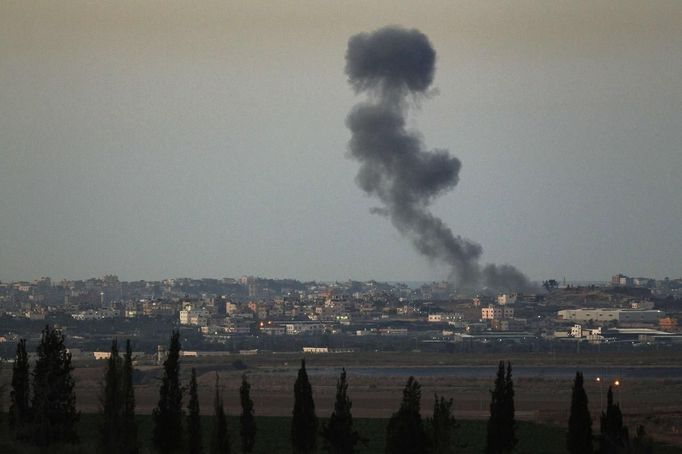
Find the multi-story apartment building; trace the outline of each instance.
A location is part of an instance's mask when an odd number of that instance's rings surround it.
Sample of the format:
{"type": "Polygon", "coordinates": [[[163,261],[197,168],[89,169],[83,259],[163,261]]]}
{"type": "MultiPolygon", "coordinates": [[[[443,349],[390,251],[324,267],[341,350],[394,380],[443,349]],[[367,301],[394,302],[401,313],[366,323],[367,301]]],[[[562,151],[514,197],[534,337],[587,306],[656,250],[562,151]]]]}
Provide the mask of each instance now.
{"type": "Polygon", "coordinates": [[[496,306],[490,305],[486,308],[482,308],[481,311],[482,316],[480,317],[484,320],[495,320],[509,318],[514,318],[514,308],[507,306],[496,306]]]}

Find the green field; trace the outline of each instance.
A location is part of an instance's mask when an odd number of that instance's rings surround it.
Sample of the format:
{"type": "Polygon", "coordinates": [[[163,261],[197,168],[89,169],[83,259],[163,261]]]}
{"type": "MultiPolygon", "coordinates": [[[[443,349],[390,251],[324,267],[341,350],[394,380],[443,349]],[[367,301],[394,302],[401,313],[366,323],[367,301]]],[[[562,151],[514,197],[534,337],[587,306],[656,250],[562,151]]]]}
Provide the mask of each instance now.
{"type": "MultiPolygon", "coordinates": [[[[517,435],[519,442],[516,452],[529,454],[560,453],[565,452],[565,430],[559,427],[519,421],[517,435]]],[[[257,417],[258,429],[255,452],[269,454],[291,452],[289,441],[290,419],[282,417],[257,417]]],[[[484,452],[486,421],[459,421],[457,432],[458,453],[479,453],[484,452]]],[[[97,415],[83,414],[79,423],[80,444],[56,449],[49,449],[49,453],[61,453],[76,454],[97,452],[97,426],[99,419],[97,415]]],[[[360,419],[355,419],[356,428],[368,441],[367,445],[360,448],[358,453],[383,453],[387,419],[360,419]]],[[[6,424],[2,421],[0,448],[1,453],[31,454],[40,452],[39,449],[7,440],[6,424]]],[[[138,416],[141,453],[151,453],[150,445],[152,425],[151,416],[138,416]]],[[[231,417],[228,423],[234,453],[239,451],[238,417],[231,417]]],[[[211,423],[211,417],[204,417],[201,422],[204,433],[204,447],[208,446],[211,423]]],[[[654,452],[658,454],[681,453],[681,449],[663,445],[656,445],[654,452]]]]}

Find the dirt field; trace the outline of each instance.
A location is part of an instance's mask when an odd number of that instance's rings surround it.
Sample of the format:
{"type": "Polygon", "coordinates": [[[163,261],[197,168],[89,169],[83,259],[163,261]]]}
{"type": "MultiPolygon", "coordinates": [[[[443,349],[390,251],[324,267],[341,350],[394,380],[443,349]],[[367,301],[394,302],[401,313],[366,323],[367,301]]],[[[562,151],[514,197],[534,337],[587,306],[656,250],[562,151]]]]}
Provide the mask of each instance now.
{"type": "MultiPolygon", "coordinates": [[[[439,366],[464,363],[464,359],[448,357],[411,354],[391,358],[381,354],[363,354],[362,359],[329,355],[309,356],[307,361],[318,414],[327,416],[332,412],[337,377],[341,365],[349,365],[349,393],[353,402],[353,413],[356,417],[387,418],[398,408],[406,376],[353,374],[351,366],[439,366]]],[[[234,369],[232,363],[237,357],[213,360],[183,359],[181,363],[185,381],[191,367],[197,367],[202,409],[210,409],[214,393],[215,373],[219,372],[227,411],[233,415],[239,412],[239,388],[242,374],[246,373],[251,384],[256,413],[263,416],[289,416],[293,405],[293,386],[301,355],[280,356],[274,357],[240,357],[250,367],[243,371],[234,369]]],[[[620,402],[626,424],[633,430],[637,424],[644,424],[648,432],[661,441],[682,446],[682,377],[678,379],[652,379],[623,381],[616,391],[616,401],[620,402]]],[[[517,419],[566,426],[570,402],[572,379],[515,378],[517,419]]],[[[455,417],[462,419],[485,419],[488,415],[489,391],[495,379],[493,374],[488,378],[467,379],[438,376],[419,376],[422,387],[422,413],[431,413],[434,393],[455,399],[455,417]]],[[[80,410],[87,413],[98,412],[100,387],[104,364],[91,362],[76,368],[77,400],[80,410]]],[[[160,365],[139,365],[136,390],[137,406],[139,414],[150,414],[157,402],[160,365]]],[[[575,367],[595,364],[583,357],[542,358],[529,355],[514,357],[513,366],[551,364],[575,367]]],[[[598,432],[600,405],[606,405],[606,386],[586,378],[586,387],[594,420],[594,430],[598,432]]],[[[624,365],[669,365],[678,359],[663,355],[659,357],[649,355],[640,358],[635,356],[619,358],[624,365]]],[[[467,362],[495,366],[497,358],[480,356],[467,362]]],[[[8,383],[9,370],[4,369],[3,378],[8,383]]]]}

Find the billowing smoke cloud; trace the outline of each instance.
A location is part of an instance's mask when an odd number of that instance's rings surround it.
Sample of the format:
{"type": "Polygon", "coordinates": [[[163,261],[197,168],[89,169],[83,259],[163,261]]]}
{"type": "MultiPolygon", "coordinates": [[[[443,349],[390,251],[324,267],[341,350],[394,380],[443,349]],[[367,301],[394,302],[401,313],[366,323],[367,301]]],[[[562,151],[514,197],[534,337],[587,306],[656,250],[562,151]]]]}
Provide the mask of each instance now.
{"type": "Polygon", "coordinates": [[[395,27],[385,27],[374,32],[355,35],[349,40],[346,70],[350,83],[357,93],[367,92],[369,100],[354,107],[346,120],[352,135],[349,146],[351,156],[362,163],[355,181],[368,194],[378,197],[383,206],[371,211],[387,216],[402,235],[409,238],[421,254],[432,260],[445,262],[452,268],[451,277],[462,287],[474,288],[483,285],[499,291],[522,290],[530,288],[529,280],[519,271],[510,265],[487,265],[482,270],[478,262],[483,250],[480,245],[453,233],[445,223],[429,211],[428,207],[437,196],[453,188],[458,182],[461,163],[446,150],[426,150],[418,134],[406,130],[405,119],[410,103],[427,94],[433,80],[436,54],[426,35],[418,31],[395,27]]]}

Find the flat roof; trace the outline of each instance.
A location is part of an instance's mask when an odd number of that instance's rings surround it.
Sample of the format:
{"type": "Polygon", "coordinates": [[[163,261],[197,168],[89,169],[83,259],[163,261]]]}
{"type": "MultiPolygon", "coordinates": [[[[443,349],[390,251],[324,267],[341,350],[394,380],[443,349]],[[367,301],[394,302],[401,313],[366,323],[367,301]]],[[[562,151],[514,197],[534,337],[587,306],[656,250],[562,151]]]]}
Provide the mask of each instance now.
{"type": "Polygon", "coordinates": [[[607,333],[630,334],[646,334],[655,335],[670,336],[673,334],[649,328],[612,328],[607,330],[607,333]]]}

